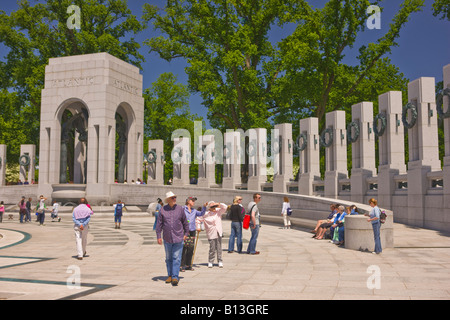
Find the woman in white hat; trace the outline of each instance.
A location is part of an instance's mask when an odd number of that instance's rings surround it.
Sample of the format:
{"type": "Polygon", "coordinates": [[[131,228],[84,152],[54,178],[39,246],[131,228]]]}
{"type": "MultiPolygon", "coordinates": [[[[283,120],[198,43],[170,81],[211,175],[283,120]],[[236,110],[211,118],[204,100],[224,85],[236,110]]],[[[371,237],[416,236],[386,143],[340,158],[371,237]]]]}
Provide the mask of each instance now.
{"type": "Polygon", "coordinates": [[[203,221],[210,246],[209,253],[209,261],[208,266],[210,269],[213,265],[214,259],[217,254],[217,256],[219,267],[223,267],[222,254],[222,238],[223,234],[222,223],[222,215],[226,212],[228,205],[221,203],[217,203],[213,201],[209,201],[207,205],[207,212],[202,216],[196,218],[197,231],[201,231],[200,225],[203,221]]]}

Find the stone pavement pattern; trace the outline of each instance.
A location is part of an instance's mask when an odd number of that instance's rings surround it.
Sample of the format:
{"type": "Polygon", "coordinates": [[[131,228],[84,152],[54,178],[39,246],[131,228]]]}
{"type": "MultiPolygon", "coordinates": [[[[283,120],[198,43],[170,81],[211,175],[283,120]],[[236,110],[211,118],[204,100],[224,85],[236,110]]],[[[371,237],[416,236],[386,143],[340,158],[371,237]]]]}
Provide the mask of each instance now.
{"type": "MultiPolygon", "coordinates": [[[[52,222],[48,213],[45,226],[39,226],[35,223],[20,224],[17,220],[4,220],[0,227],[0,299],[71,299],[94,300],[122,299],[175,300],[181,299],[214,300],[344,299],[450,299],[450,236],[436,231],[413,228],[395,223],[395,248],[387,249],[380,255],[340,248],[324,240],[314,240],[307,231],[299,229],[284,230],[278,225],[262,225],[257,245],[261,255],[227,254],[230,221],[224,221],[223,258],[225,268],[207,268],[208,244],[204,231],[200,236],[194,262],[195,270],[180,273],[180,282],[178,288],[165,284],[166,272],[164,257],[164,248],[156,243],[156,233],[152,230],[154,218],[150,216],[123,217],[122,229],[115,229],[112,217],[94,216],[91,222],[87,251],[88,257],[77,261],[73,225],[70,215],[64,215],[61,222],[52,222]],[[79,288],[67,286],[77,269],[80,274],[81,284],[79,288]],[[373,266],[379,270],[380,288],[373,288],[375,284],[373,266]]],[[[243,230],[245,251],[251,231],[243,230]]]]}

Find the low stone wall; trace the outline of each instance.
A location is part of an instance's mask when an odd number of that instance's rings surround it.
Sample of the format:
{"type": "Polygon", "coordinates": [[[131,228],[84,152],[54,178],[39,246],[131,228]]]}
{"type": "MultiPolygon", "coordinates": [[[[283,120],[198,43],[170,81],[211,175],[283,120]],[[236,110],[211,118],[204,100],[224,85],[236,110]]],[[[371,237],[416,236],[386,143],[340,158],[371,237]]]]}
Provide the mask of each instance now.
{"type": "Polygon", "coordinates": [[[0,187],[0,201],[3,201],[6,205],[18,204],[21,199],[23,195],[27,199],[31,197],[33,201],[37,202],[38,192],[38,185],[36,184],[34,185],[26,185],[8,186],[4,186],[0,187]]]}
{"type": "MultiPolygon", "coordinates": [[[[284,196],[288,196],[293,212],[291,219],[294,226],[308,229],[312,229],[318,220],[326,219],[328,217],[330,204],[337,203],[345,206],[356,205],[361,215],[355,216],[347,216],[345,224],[345,247],[356,250],[373,250],[374,244],[372,226],[362,214],[370,212],[371,208],[368,204],[362,204],[346,201],[314,196],[309,196],[271,192],[257,192],[261,194],[262,199],[258,206],[262,217],[262,222],[278,224],[282,226],[283,222],[281,211],[284,196]]],[[[187,197],[194,196],[198,199],[195,205],[199,206],[211,200],[231,205],[235,196],[240,195],[243,199],[242,203],[247,210],[248,203],[252,200],[255,191],[217,188],[204,188],[196,185],[184,186],[163,185],[155,186],[148,185],[115,184],[111,186],[111,198],[104,201],[103,206],[107,208],[120,199],[128,206],[133,206],[144,208],[159,198],[164,199],[166,193],[172,190],[177,196],[177,204],[184,205],[187,197]]],[[[28,186],[9,186],[0,188],[0,200],[11,205],[18,203],[22,195],[33,198],[33,202],[37,200],[37,184],[28,186]]],[[[381,239],[383,248],[393,247],[393,211],[386,210],[388,218],[381,230],[381,239]]]]}

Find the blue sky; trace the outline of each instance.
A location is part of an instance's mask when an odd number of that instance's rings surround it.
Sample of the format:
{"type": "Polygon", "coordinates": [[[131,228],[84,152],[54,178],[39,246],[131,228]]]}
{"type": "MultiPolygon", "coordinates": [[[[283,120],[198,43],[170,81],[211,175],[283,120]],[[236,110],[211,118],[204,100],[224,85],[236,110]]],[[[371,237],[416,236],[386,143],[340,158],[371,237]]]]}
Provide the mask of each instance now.
{"type": "MultiPolygon", "coordinates": [[[[432,4],[435,0],[425,0],[426,5],[422,12],[412,14],[409,21],[401,31],[397,47],[392,48],[392,53],[388,56],[391,60],[410,81],[414,80],[420,77],[435,77],[436,82],[442,81],[442,67],[450,63],[450,22],[442,20],[432,15],[432,4]]],[[[142,46],[141,52],[145,57],[146,61],[143,65],[144,88],[148,88],[163,72],[171,72],[177,75],[179,82],[187,84],[187,77],[184,71],[186,64],[182,59],[174,60],[170,63],[161,59],[155,54],[148,54],[148,47],[142,46]]],[[[381,16],[381,30],[367,30],[359,36],[353,50],[346,52],[346,64],[355,64],[359,46],[375,41],[389,30],[389,25],[403,0],[385,0],[382,5],[383,9],[381,16]]],[[[156,1],[142,0],[128,0],[129,7],[139,18],[142,13],[142,5],[147,2],[163,7],[165,2],[161,0],[156,1]]],[[[196,113],[204,118],[208,128],[206,119],[207,110],[201,104],[201,98],[197,95],[192,95],[190,101],[191,112],[196,113]]],[[[280,40],[288,35],[294,30],[295,26],[291,25],[283,29],[275,27],[271,30],[270,39],[274,41],[280,40]]],[[[18,8],[16,0],[2,0],[1,9],[7,13],[18,8]]],[[[151,25],[145,32],[137,37],[138,41],[143,41],[155,35],[151,25]]],[[[315,7],[321,7],[328,1],[324,0],[314,0],[309,2],[315,7]]],[[[0,47],[0,59],[5,56],[4,48],[0,47]]],[[[32,4],[36,1],[30,0],[32,4]]]]}

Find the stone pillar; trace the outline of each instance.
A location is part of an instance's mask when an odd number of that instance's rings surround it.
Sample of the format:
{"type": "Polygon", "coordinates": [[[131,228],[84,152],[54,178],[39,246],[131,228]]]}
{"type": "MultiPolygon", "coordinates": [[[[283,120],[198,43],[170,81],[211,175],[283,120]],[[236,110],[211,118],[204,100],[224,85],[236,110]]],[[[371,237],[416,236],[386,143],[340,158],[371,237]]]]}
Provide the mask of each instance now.
{"type": "MultiPolygon", "coordinates": [[[[444,208],[450,209],[450,117],[443,119],[444,127],[444,135],[445,153],[443,161],[443,177],[444,197],[443,201],[444,205],[444,208]]],[[[450,90],[450,63],[443,68],[443,90],[450,90]]],[[[444,95],[443,98],[443,109],[442,107],[444,113],[450,110],[450,99],[449,95],[444,95]]],[[[450,216],[450,212],[446,213],[450,216]]]]}
{"type": "Polygon", "coordinates": [[[255,129],[249,129],[249,144],[248,148],[249,168],[249,175],[247,188],[250,190],[261,191],[261,184],[266,182],[267,178],[267,130],[264,128],[259,128],[255,129]]]}
{"type": "MultiPolygon", "coordinates": [[[[409,153],[408,172],[408,224],[421,227],[425,227],[425,195],[429,186],[427,175],[428,172],[441,170],[441,166],[438,151],[438,139],[437,116],[435,98],[435,79],[431,77],[423,77],[408,83],[408,101],[417,107],[417,120],[415,125],[408,130],[409,153]]],[[[411,120],[411,115],[407,118],[411,120]]]]}
{"type": "Polygon", "coordinates": [[[36,146],[34,145],[21,145],[20,158],[20,162],[24,162],[28,160],[29,160],[29,164],[25,166],[21,165],[20,168],[19,178],[23,183],[27,182],[31,184],[35,177],[35,162],[36,158],[35,156],[36,150],[36,146]]]}
{"type": "Polygon", "coordinates": [[[286,193],[288,191],[286,185],[293,177],[293,150],[294,146],[292,138],[292,124],[288,123],[280,124],[275,125],[275,130],[272,130],[272,165],[274,170],[273,191],[276,192],[286,193]]]}
{"type": "MultiPolygon", "coordinates": [[[[331,131],[333,136],[331,146],[325,148],[325,181],[324,196],[330,198],[337,198],[339,193],[339,180],[348,178],[347,161],[347,141],[346,137],[345,112],[346,111],[338,110],[326,114],[326,128],[331,131]]],[[[328,143],[330,136],[325,133],[325,142],[328,143]]]]}
{"type": "MultiPolygon", "coordinates": [[[[99,138],[98,161],[98,183],[102,185],[114,183],[114,167],[109,164],[114,164],[115,154],[114,150],[115,142],[115,132],[113,124],[104,124],[99,126],[99,138]]],[[[128,162],[125,171],[127,172],[126,176],[129,184],[133,178],[135,181],[134,175],[130,176],[130,165],[128,162]]],[[[104,195],[104,192],[99,194],[104,195]]]]}
{"type": "MultiPolygon", "coordinates": [[[[373,102],[363,102],[352,106],[352,121],[359,124],[359,136],[357,140],[352,143],[352,158],[351,181],[351,200],[355,202],[364,203],[364,198],[368,190],[366,179],[376,174],[375,159],[375,135],[372,130],[373,116],[373,102]]],[[[352,133],[353,132],[347,132],[347,134],[352,133]]]]}
{"type": "Polygon", "coordinates": [[[164,153],[164,140],[148,140],[148,152],[147,156],[148,168],[148,175],[147,184],[152,185],[164,185],[164,166],[165,162],[164,153]]]}
{"type": "Polygon", "coordinates": [[[224,133],[224,172],[223,176],[222,187],[228,189],[235,189],[236,184],[241,184],[241,165],[244,161],[241,150],[241,135],[239,131],[230,131],[224,133]]]}
{"type": "Polygon", "coordinates": [[[98,125],[90,125],[88,132],[88,149],[87,182],[89,184],[98,184],[98,173],[99,167],[98,158],[99,150],[98,152],[99,144],[99,130],[100,130],[98,125]]]}
{"type": "MultiPolygon", "coordinates": [[[[386,126],[383,134],[378,137],[379,141],[379,156],[378,179],[378,201],[380,205],[386,208],[392,209],[392,197],[396,188],[394,176],[406,173],[404,139],[404,127],[402,124],[402,91],[389,91],[379,96],[379,113],[386,116],[386,126]]],[[[381,125],[380,120],[378,125],[381,125]]]]}
{"type": "Polygon", "coordinates": [[[186,137],[179,137],[174,139],[174,147],[172,151],[173,171],[173,185],[180,186],[189,185],[189,171],[191,159],[190,144],[190,139],[186,137]]]}
{"type": "Polygon", "coordinates": [[[198,157],[199,161],[198,167],[198,185],[204,187],[209,187],[215,183],[215,142],[214,135],[204,135],[199,137],[200,138],[199,145],[200,148],[198,157]]]}
{"type": "Polygon", "coordinates": [[[301,138],[297,138],[297,142],[300,148],[304,147],[304,150],[299,151],[299,169],[298,190],[299,194],[306,195],[313,195],[313,180],[321,180],[320,167],[320,156],[319,131],[318,118],[300,119],[300,135],[305,135],[301,138]]]}
{"type": "Polygon", "coordinates": [[[0,186],[4,186],[5,184],[6,171],[7,155],[7,146],[5,145],[0,145],[0,186]]]}

